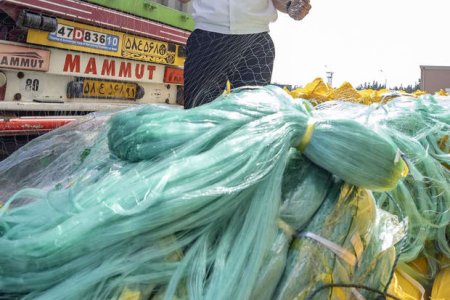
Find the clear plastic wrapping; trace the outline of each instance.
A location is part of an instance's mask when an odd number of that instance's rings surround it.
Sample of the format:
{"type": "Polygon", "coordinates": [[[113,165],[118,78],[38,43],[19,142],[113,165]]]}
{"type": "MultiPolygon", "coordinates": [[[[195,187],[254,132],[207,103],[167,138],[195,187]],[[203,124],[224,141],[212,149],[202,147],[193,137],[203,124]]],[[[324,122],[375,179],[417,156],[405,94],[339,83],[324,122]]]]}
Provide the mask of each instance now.
{"type": "MultiPolygon", "coordinates": [[[[239,89],[208,104],[187,111],[167,106],[151,105],[111,114],[98,114],[39,138],[0,164],[0,201],[5,204],[0,210],[0,291],[7,296],[29,299],[113,299],[133,295],[157,299],[187,298],[192,299],[254,299],[269,295],[282,299],[299,291],[306,297],[332,278],[342,283],[355,284],[381,290],[386,287],[395,257],[395,248],[374,237],[390,227],[377,220],[374,202],[366,190],[385,191],[394,188],[407,170],[394,139],[368,123],[344,119],[345,111],[337,110],[333,119],[324,111],[313,110],[307,101],[295,101],[282,90],[275,87],[239,89]],[[331,241],[336,251],[332,253],[316,237],[331,241]],[[304,274],[296,281],[290,277],[299,267],[304,274]],[[12,178],[20,178],[26,176],[11,185],[12,178]]],[[[319,291],[320,295],[356,294],[369,295],[365,289],[334,288],[319,291]]]]}

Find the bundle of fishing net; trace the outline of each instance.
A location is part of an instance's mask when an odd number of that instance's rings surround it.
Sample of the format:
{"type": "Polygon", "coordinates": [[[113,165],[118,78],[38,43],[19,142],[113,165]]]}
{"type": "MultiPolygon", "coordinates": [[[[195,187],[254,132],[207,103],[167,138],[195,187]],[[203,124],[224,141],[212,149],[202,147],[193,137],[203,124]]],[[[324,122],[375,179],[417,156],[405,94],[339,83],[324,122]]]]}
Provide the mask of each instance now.
{"type": "MultiPolygon", "coordinates": [[[[186,111],[166,106],[148,106],[114,114],[108,123],[100,123],[94,131],[93,138],[76,145],[83,137],[74,137],[75,149],[62,150],[53,156],[48,156],[45,165],[32,172],[44,176],[17,184],[15,194],[0,198],[4,204],[0,211],[0,291],[9,297],[22,297],[26,299],[110,299],[137,293],[142,297],[206,299],[247,299],[258,292],[259,275],[277,238],[281,222],[279,217],[284,173],[292,147],[298,147],[307,159],[349,184],[377,191],[391,190],[405,173],[406,167],[398,149],[389,138],[351,120],[315,118],[308,103],[300,101],[294,102],[283,90],[273,87],[241,89],[203,106],[186,111]],[[57,169],[60,162],[64,169],[48,182],[46,172],[57,169]]],[[[19,153],[0,165],[1,175],[10,172],[3,164],[10,164],[15,158],[23,166],[42,161],[43,157],[19,153]]],[[[31,149],[58,137],[56,132],[35,141],[31,149]]],[[[300,228],[310,221],[311,208],[294,228],[300,228]]]]}
{"type": "Polygon", "coordinates": [[[435,275],[439,267],[438,256],[443,255],[450,258],[450,173],[448,169],[450,162],[450,144],[449,140],[450,126],[450,98],[425,96],[418,99],[406,97],[401,97],[384,104],[365,108],[359,105],[342,103],[332,103],[320,106],[321,113],[332,118],[333,111],[338,107],[354,119],[376,130],[388,135],[401,150],[408,163],[410,170],[409,176],[403,179],[393,191],[375,194],[379,206],[403,218],[408,221],[408,228],[407,241],[400,257],[400,266],[401,271],[426,286],[435,275]],[[424,276],[406,264],[422,255],[428,259],[429,273],[424,276]]]}
{"type": "Polygon", "coordinates": [[[262,271],[252,299],[374,299],[378,296],[387,296],[386,289],[391,278],[395,264],[396,252],[394,245],[403,238],[405,227],[395,216],[376,208],[374,199],[370,192],[344,183],[302,157],[299,153],[293,153],[283,178],[283,201],[278,222],[279,232],[266,259],[266,263],[262,271]],[[271,283],[278,282],[276,286],[271,283]]]}
{"type": "Polygon", "coordinates": [[[399,269],[427,288],[441,266],[437,258],[442,255],[450,259],[450,173],[447,168],[450,163],[450,143],[448,139],[450,131],[450,98],[437,99],[428,95],[415,101],[411,99],[400,99],[386,105],[387,114],[384,126],[396,131],[394,141],[408,158],[411,172],[392,192],[379,195],[378,200],[379,205],[394,213],[402,214],[408,218],[409,228],[407,248],[402,253],[399,269]],[[430,273],[424,275],[405,264],[420,256],[427,258],[430,273]]]}
{"type": "MultiPolygon", "coordinates": [[[[307,227],[296,236],[289,249],[286,267],[275,293],[275,299],[342,299],[361,298],[372,299],[384,294],[392,275],[395,264],[396,252],[394,247],[384,245],[382,230],[376,226],[377,213],[374,200],[367,191],[337,183],[330,189],[325,201],[307,227]]],[[[402,235],[398,234],[401,240],[402,235]]]]}

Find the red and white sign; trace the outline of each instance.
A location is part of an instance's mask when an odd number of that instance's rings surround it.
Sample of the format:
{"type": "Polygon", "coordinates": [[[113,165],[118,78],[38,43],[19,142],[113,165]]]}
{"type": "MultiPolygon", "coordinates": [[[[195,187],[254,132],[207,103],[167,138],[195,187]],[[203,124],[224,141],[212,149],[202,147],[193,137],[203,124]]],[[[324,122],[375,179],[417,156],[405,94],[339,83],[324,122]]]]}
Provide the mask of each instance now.
{"type": "Polygon", "coordinates": [[[64,50],[51,49],[51,59],[49,73],[63,75],[69,75],[83,77],[103,79],[109,79],[121,81],[164,83],[164,65],[153,64],[149,63],[91,54],[64,50]]]}
{"type": "Polygon", "coordinates": [[[30,47],[25,47],[19,46],[0,43],[0,68],[15,69],[25,70],[42,71],[46,71],[49,69],[50,53],[49,51],[30,47]]]}
{"type": "Polygon", "coordinates": [[[167,66],[165,70],[164,81],[165,83],[180,84],[180,85],[184,84],[184,71],[183,69],[168,67],[167,66]]]}

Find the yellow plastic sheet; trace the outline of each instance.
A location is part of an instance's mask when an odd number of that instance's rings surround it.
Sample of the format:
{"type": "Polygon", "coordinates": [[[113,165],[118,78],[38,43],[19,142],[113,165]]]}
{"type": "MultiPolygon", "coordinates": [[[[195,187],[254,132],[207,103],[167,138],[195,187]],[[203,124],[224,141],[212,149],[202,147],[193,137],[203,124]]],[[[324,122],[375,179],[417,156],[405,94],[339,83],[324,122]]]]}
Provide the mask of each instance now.
{"type": "Polygon", "coordinates": [[[353,87],[349,82],[344,82],[341,86],[330,93],[331,98],[334,99],[351,100],[349,101],[360,102],[359,100],[363,97],[353,88],[353,87]]]}
{"type": "Polygon", "coordinates": [[[436,277],[434,282],[430,299],[433,300],[449,300],[450,298],[450,267],[441,270],[436,277]]]}
{"type": "Polygon", "coordinates": [[[393,277],[388,289],[388,293],[400,299],[405,300],[420,300],[422,295],[417,287],[398,272],[396,270],[393,277]]]}
{"type": "MultiPolygon", "coordinates": [[[[419,90],[412,93],[408,93],[402,90],[394,92],[388,89],[374,90],[370,89],[362,90],[357,90],[348,82],[344,82],[341,86],[336,89],[324,82],[322,78],[318,77],[303,87],[295,89],[291,91],[284,89],[294,98],[309,99],[313,104],[333,100],[345,100],[369,105],[373,103],[384,101],[388,101],[399,96],[406,95],[414,97],[418,97],[427,94],[427,92],[419,90]]],[[[448,92],[441,90],[435,94],[437,95],[442,96],[449,96],[448,92]]]]}
{"type": "Polygon", "coordinates": [[[447,96],[449,95],[445,90],[441,89],[437,92],[436,91],[436,95],[441,96],[447,96]]]}
{"type": "Polygon", "coordinates": [[[312,99],[319,101],[324,101],[329,100],[329,97],[332,90],[321,78],[316,78],[311,82],[307,84],[302,88],[298,88],[290,92],[291,96],[295,98],[312,99]]]}
{"type": "MultiPolygon", "coordinates": [[[[397,268],[388,289],[388,293],[399,298],[403,300],[416,300],[427,299],[425,289],[422,285],[407,274],[400,269],[402,268],[397,268]]],[[[407,264],[412,268],[421,273],[425,275],[429,273],[427,259],[421,256],[413,261],[407,264]]]]}
{"type": "Polygon", "coordinates": [[[415,97],[417,97],[427,94],[427,92],[420,90],[418,90],[412,93],[415,97]]]}

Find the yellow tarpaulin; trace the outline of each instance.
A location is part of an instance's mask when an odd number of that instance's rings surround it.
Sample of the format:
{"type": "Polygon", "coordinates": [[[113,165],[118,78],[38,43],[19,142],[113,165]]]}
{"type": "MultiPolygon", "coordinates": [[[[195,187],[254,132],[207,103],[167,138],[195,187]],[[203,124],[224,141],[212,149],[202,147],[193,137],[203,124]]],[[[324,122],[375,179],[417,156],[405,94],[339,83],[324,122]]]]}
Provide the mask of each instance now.
{"type": "MultiPolygon", "coordinates": [[[[425,288],[417,281],[410,276],[405,272],[400,267],[395,270],[393,278],[390,284],[388,289],[388,293],[399,298],[403,300],[415,300],[430,299],[426,295],[425,288]]],[[[428,274],[428,264],[426,258],[421,256],[415,260],[407,264],[408,266],[424,275],[428,274]]]]}
{"type": "Polygon", "coordinates": [[[449,300],[450,298],[450,267],[441,270],[436,277],[434,282],[430,299],[433,300],[449,300]]]}
{"type": "Polygon", "coordinates": [[[422,294],[418,288],[414,284],[408,280],[400,273],[396,271],[393,277],[388,289],[388,293],[399,298],[403,300],[421,300],[422,294]]]}
{"type": "Polygon", "coordinates": [[[302,88],[298,88],[290,92],[291,96],[295,98],[312,99],[320,101],[324,101],[329,100],[329,95],[332,89],[325,83],[323,81],[321,78],[317,78],[312,81],[312,82],[307,84],[302,88]]]}
{"type": "MultiPolygon", "coordinates": [[[[404,91],[392,91],[388,89],[372,90],[373,89],[357,90],[348,82],[345,82],[339,87],[335,89],[321,79],[323,78],[318,77],[311,82],[300,88],[297,88],[291,91],[284,89],[294,98],[310,99],[313,104],[331,100],[345,100],[369,105],[370,104],[389,100],[402,95],[414,97],[419,97],[428,93],[420,90],[418,90],[412,93],[408,93],[404,91]]],[[[449,96],[448,92],[441,90],[435,94],[438,96],[449,96]]]]}

